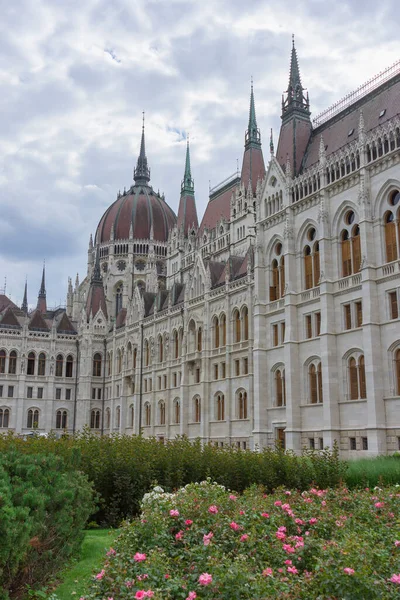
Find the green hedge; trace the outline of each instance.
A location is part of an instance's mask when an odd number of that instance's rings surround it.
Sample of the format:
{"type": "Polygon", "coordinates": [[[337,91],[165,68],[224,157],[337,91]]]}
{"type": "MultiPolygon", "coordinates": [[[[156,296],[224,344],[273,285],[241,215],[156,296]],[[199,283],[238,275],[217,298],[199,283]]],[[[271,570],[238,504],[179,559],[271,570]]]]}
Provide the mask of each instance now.
{"type": "Polygon", "coordinates": [[[332,452],[305,452],[302,457],[280,450],[265,449],[261,452],[242,451],[235,448],[216,448],[210,445],[202,446],[199,440],[193,443],[183,437],[162,445],[157,440],[134,436],[118,435],[100,437],[88,431],[62,439],[38,437],[23,441],[10,436],[0,438],[0,450],[11,444],[16,445],[21,452],[48,452],[60,455],[73,468],[79,468],[88,475],[100,497],[99,510],[93,517],[102,525],[114,526],[119,525],[122,519],[138,514],[141,498],[156,482],[169,492],[189,483],[203,480],[207,477],[231,489],[241,492],[253,484],[262,484],[269,492],[282,485],[303,490],[313,484],[321,487],[336,486],[344,477],[347,465],[339,460],[337,448],[332,452]]]}
{"type": "Polygon", "coordinates": [[[38,586],[65,564],[65,560],[79,549],[83,536],[83,529],[88,518],[94,509],[93,498],[93,488],[84,474],[75,471],[59,457],[35,452],[35,449],[13,444],[14,448],[0,451],[0,598],[5,599],[11,594],[17,594],[28,584],[38,586]],[[31,455],[20,453],[21,448],[34,451],[31,455]]]}

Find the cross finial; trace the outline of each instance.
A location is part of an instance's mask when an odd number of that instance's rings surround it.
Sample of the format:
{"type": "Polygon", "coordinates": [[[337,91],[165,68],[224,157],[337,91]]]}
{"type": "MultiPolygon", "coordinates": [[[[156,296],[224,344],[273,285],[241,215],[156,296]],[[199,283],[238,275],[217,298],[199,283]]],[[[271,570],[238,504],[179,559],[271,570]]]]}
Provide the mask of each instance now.
{"type": "Polygon", "coordinates": [[[294,48],[295,43],[294,41],[295,37],[294,33],[292,33],[292,47],[294,48]]]}
{"type": "Polygon", "coordinates": [[[144,131],[145,115],[145,111],[142,111],[142,128],[144,131]]]}

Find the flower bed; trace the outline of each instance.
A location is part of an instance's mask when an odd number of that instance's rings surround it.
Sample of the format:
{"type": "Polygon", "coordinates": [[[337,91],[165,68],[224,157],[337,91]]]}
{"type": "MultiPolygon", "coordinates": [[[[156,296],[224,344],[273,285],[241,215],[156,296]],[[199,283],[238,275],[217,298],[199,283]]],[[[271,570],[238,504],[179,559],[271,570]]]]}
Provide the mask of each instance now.
{"type": "Polygon", "coordinates": [[[312,489],[303,493],[281,489],[268,496],[255,486],[239,497],[219,485],[208,482],[190,484],[173,494],[164,494],[159,487],[143,498],[141,518],[125,525],[114,547],[108,551],[103,569],[95,576],[88,600],[110,600],[152,598],[156,600],[233,599],[345,599],[358,600],[400,598],[400,487],[353,492],[344,488],[324,490],[312,489]]]}

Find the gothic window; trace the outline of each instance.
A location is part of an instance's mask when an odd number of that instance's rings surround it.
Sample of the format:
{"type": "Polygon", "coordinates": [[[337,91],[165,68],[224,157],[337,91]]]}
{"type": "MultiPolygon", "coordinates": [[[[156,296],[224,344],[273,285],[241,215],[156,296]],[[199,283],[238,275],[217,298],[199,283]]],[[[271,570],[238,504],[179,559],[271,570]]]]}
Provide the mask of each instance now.
{"type": "Polygon", "coordinates": [[[249,326],[248,313],[248,309],[245,305],[242,310],[243,333],[243,340],[248,340],[249,338],[249,326]]]}
{"type": "Polygon", "coordinates": [[[146,339],[144,343],[144,362],[146,367],[150,365],[150,354],[149,341],[146,339]]]}
{"type": "Polygon", "coordinates": [[[164,354],[163,339],[161,335],[160,335],[158,339],[158,358],[160,363],[162,363],[164,359],[164,354]]]}
{"type": "Polygon", "coordinates": [[[323,401],[322,371],[322,367],[321,362],[315,362],[309,365],[308,369],[309,391],[308,389],[309,397],[309,402],[312,404],[322,403],[323,401]]]}
{"type": "Polygon", "coordinates": [[[149,403],[147,402],[145,405],[145,426],[150,426],[151,424],[151,407],[149,403]]]}
{"type": "Polygon", "coordinates": [[[238,398],[237,400],[238,404],[238,408],[237,412],[239,420],[240,419],[247,419],[248,417],[247,393],[247,392],[243,390],[241,390],[238,394],[238,398]]]}
{"type": "Polygon", "coordinates": [[[351,356],[348,361],[349,385],[349,396],[350,400],[364,399],[367,397],[366,388],[365,363],[364,355],[356,356],[351,356]]]}
{"type": "Polygon", "coordinates": [[[34,352],[30,352],[28,355],[27,368],[27,375],[34,375],[35,371],[35,356],[34,352]]]}
{"type": "Polygon", "coordinates": [[[93,369],[92,373],[94,377],[99,377],[101,376],[102,362],[102,357],[100,353],[95,353],[94,357],[93,358],[93,369]]]}
{"type": "Polygon", "coordinates": [[[233,314],[234,332],[234,340],[236,343],[241,341],[241,327],[239,310],[235,309],[233,314]]]}
{"type": "Polygon", "coordinates": [[[400,395],[400,349],[398,349],[395,354],[395,375],[396,391],[397,395],[400,395]]]}
{"type": "Polygon", "coordinates": [[[314,287],[318,285],[319,284],[320,276],[320,260],[319,243],[318,241],[314,243],[313,250],[313,275],[314,287]]]}
{"type": "Polygon", "coordinates": [[[360,385],[360,397],[361,399],[365,399],[367,397],[366,388],[365,361],[364,356],[363,355],[359,357],[358,365],[358,369],[360,385]]]}
{"type": "Polygon", "coordinates": [[[284,296],[285,284],[285,264],[284,257],[282,254],[283,248],[281,243],[277,242],[274,247],[273,253],[274,257],[271,264],[271,272],[270,295],[270,301],[274,301],[279,299],[284,296]]]}
{"type": "Polygon", "coordinates": [[[173,334],[173,343],[174,353],[174,357],[176,360],[179,356],[179,340],[178,333],[175,329],[174,331],[173,334]]]}
{"type": "Polygon", "coordinates": [[[159,424],[161,425],[165,425],[165,405],[164,401],[160,401],[159,404],[159,424]]]}
{"type": "Polygon", "coordinates": [[[346,277],[352,274],[359,272],[361,267],[361,249],[360,230],[359,226],[356,222],[356,216],[353,210],[348,210],[344,218],[344,227],[341,232],[340,237],[341,243],[342,276],[346,277]]]}
{"type": "Polygon", "coordinates": [[[65,375],[66,377],[71,378],[73,374],[73,357],[70,355],[68,355],[66,361],[66,371],[65,375]]]}
{"type": "Polygon", "coordinates": [[[121,416],[121,410],[120,406],[117,406],[116,409],[116,427],[119,428],[120,428],[121,416]]]}
{"type": "Polygon", "coordinates": [[[133,351],[133,369],[136,369],[137,359],[137,348],[135,347],[133,351]]]}
{"type": "Polygon", "coordinates": [[[117,351],[117,372],[118,374],[122,372],[122,363],[123,355],[121,350],[119,348],[117,351]]]}
{"type": "Polygon", "coordinates": [[[220,421],[224,421],[225,419],[225,412],[224,395],[221,393],[217,393],[215,397],[216,409],[216,420],[220,421]]]}
{"type": "Polygon", "coordinates": [[[29,409],[27,415],[27,428],[31,429],[35,429],[39,427],[39,410],[37,409],[29,409]]]}
{"type": "Polygon", "coordinates": [[[286,406],[286,399],[285,376],[285,370],[282,368],[278,368],[275,372],[275,402],[278,407],[286,406]]]}
{"type": "Polygon", "coordinates": [[[56,367],[55,376],[58,377],[62,377],[63,373],[63,356],[60,354],[58,354],[56,360],[56,367]]]}
{"type": "Polygon", "coordinates": [[[197,335],[197,349],[200,353],[202,350],[202,329],[201,326],[198,330],[197,335]]]}
{"type": "Polygon", "coordinates": [[[11,351],[9,357],[9,366],[8,370],[9,374],[16,374],[17,354],[17,352],[15,351],[11,351]]]}
{"type": "Polygon", "coordinates": [[[213,320],[214,338],[214,348],[219,348],[220,342],[220,332],[219,321],[218,317],[215,316],[213,320]]]}
{"type": "Polygon", "coordinates": [[[121,284],[120,283],[116,289],[115,303],[116,309],[116,317],[122,308],[123,290],[123,285],[121,284]]]}
{"type": "Polygon", "coordinates": [[[226,346],[226,318],[225,314],[222,314],[220,318],[221,339],[221,346],[226,346]]]}
{"type": "Polygon", "coordinates": [[[108,368],[108,376],[111,376],[112,374],[113,353],[111,352],[109,352],[107,356],[108,368]]]}
{"type": "Polygon", "coordinates": [[[304,249],[304,260],[305,282],[305,290],[309,289],[313,287],[313,265],[312,260],[311,249],[309,245],[306,245],[304,249]]]}
{"type": "Polygon", "coordinates": [[[91,429],[100,429],[100,410],[98,409],[93,409],[91,412],[91,416],[90,425],[91,429]]]}
{"type": "Polygon", "coordinates": [[[397,244],[396,229],[396,225],[393,212],[387,211],[384,218],[385,226],[385,235],[386,257],[386,262],[390,262],[397,259],[397,244]]]}
{"type": "Polygon", "coordinates": [[[310,397],[310,401],[312,404],[316,404],[318,400],[317,395],[317,378],[315,365],[311,364],[309,368],[309,377],[310,397]]]}
{"type": "Polygon", "coordinates": [[[188,338],[189,336],[188,343],[188,352],[194,352],[196,348],[196,325],[193,319],[192,319],[189,324],[188,331],[188,338]]]}
{"type": "Polygon", "coordinates": [[[129,407],[129,414],[128,412],[129,418],[129,427],[133,428],[134,426],[134,406],[132,403],[129,407]]]}
{"type": "Polygon", "coordinates": [[[357,364],[355,358],[351,357],[349,361],[349,373],[350,395],[350,399],[353,400],[359,398],[358,375],[357,368],[357,364]]]}
{"type": "Polygon", "coordinates": [[[341,238],[342,262],[342,277],[346,277],[350,275],[352,271],[351,258],[351,249],[349,236],[348,231],[342,231],[341,238]]]}
{"type": "Polygon", "coordinates": [[[39,354],[38,363],[38,375],[41,376],[45,376],[46,366],[46,357],[45,353],[41,353],[39,354]]]}
{"type": "Polygon", "coordinates": [[[7,408],[1,408],[0,411],[0,428],[8,428],[9,426],[9,422],[10,410],[7,408]]]}
{"type": "Polygon", "coordinates": [[[1,350],[0,353],[0,373],[3,374],[5,373],[6,365],[6,354],[5,350],[1,350]]]}
{"type": "Polygon", "coordinates": [[[180,403],[178,399],[175,399],[174,404],[174,422],[175,424],[179,424],[180,422],[180,403]]]}
{"type": "Polygon", "coordinates": [[[196,396],[193,401],[193,410],[194,422],[199,423],[201,420],[201,401],[200,397],[196,396]]]}
{"type": "Polygon", "coordinates": [[[56,413],[56,429],[66,429],[67,427],[67,411],[65,410],[58,410],[56,413]]]}
{"type": "Polygon", "coordinates": [[[358,225],[355,225],[352,230],[352,246],[353,254],[352,259],[353,257],[353,273],[356,273],[360,271],[361,263],[361,250],[360,233],[360,229],[358,225]]]}

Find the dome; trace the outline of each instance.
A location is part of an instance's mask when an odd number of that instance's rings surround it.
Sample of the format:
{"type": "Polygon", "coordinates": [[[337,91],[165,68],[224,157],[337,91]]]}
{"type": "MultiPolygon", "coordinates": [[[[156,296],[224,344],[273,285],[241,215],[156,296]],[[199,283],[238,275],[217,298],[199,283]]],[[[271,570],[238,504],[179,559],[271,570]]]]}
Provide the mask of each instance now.
{"type": "Polygon", "coordinates": [[[122,239],[128,239],[131,225],[134,239],[152,239],[163,242],[167,241],[170,230],[176,225],[177,219],[175,214],[162,197],[153,190],[151,186],[145,184],[132,186],[125,194],[119,196],[115,202],[108,208],[102,217],[97,228],[95,242],[96,244],[109,242],[111,238],[115,240],[122,239]],[[112,227],[114,227],[114,236],[110,235],[112,227]]]}

